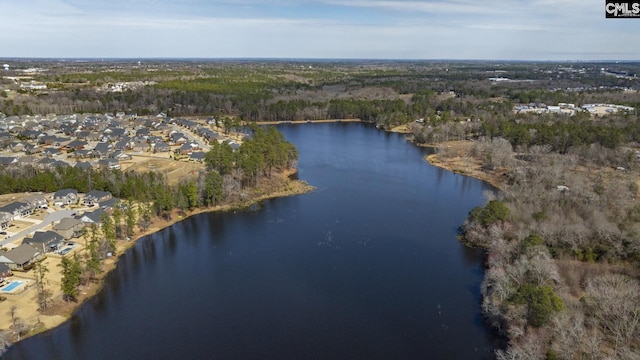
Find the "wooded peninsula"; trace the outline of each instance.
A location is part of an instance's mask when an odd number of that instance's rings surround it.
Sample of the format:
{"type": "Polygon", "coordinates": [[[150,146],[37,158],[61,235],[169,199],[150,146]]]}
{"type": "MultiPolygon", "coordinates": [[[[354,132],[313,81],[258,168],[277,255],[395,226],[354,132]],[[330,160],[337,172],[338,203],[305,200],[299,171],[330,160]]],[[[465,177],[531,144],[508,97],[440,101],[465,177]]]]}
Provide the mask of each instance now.
{"type": "MultiPolygon", "coordinates": [[[[487,252],[482,308],[488,323],[508,339],[508,347],[496,351],[497,359],[637,358],[640,354],[640,231],[639,176],[640,172],[639,62],[546,62],[274,60],[109,60],[105,61],[8,59],[0,80],[0,147],[2,162],[0,169],[0,194],[32,192],[48,193],[71,187],[84,194],[94,190],[107,191],[124,203],[103,217],[101,225],[85,227],[86,251],[62,258],[62,299],[53,299],[47,286],[37,280],[39,309],[44,314],[52,303],[77,300],[80,287],[99,280],[109,253],[118,252],[118,245],[148,229],[154,220],[167,221],[204,209],[219,209],[293,189],[285,174],[295,167],[298,151],[275,128],[260,126],[260,122],[302,122],[357,119],[384,130],[404,132],[415,145],[435,147],[436,153],[428,158],[431,164],[488,181],[500,191],[488,193],[486,206],[473,209],[460,229],[460,241],[487,252]],[[166,161],[199,164],[175,176],[147,167],[100,165],[110,156],[87,151],[92,143],[124,144],[123,154],[138,146],[133,156],[154,156],[168,148],[166,161]],[[197,136],[201,157],[194,157],[175,135],[174,123],[197,136]],[[70,160],[48,165],[40,159],[51,156],[54,147],[70,160]],[[116,129],[129,127],[129,138],[115,138],[116,129]],[[74,140],[87,142],[79,148],[68,144],[74,140]],[[87,161],[91,167],[73,166],[87,161]],[[32,161],[18,161],[28,155],[32,161]]],[[[33,331],[19,321],[13,321],[2,337],[7,344],[33,331]]],[[[36,264],[36,280],[49,270],[36,264]]]]}

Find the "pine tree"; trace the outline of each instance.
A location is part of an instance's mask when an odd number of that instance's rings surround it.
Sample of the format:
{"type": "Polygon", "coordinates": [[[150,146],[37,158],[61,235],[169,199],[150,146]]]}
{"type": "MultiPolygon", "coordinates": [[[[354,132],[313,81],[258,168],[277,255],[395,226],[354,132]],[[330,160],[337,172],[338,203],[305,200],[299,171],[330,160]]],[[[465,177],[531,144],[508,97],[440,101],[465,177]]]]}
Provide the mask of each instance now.
{"type": "Polygon", "coordinates": [[[80,283],[81,269],[80,261],[76,253],[72,258],[63,257],[60,265],[62,268],[61,288],[63,292],[63,299],[66,301],[75,301],[79,292],[78,288],[80,283]]]}

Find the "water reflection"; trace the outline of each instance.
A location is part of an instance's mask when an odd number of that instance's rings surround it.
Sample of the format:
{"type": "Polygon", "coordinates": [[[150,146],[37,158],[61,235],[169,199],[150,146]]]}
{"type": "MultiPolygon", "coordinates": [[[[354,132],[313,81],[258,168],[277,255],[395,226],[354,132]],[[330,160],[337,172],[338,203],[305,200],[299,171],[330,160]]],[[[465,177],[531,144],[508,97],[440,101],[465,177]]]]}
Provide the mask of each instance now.
{"type": "Polygon", "coordinates": [[[108,277],[103,298],[90,301],[77,315],[81,322],[52,332],[45,345],[42,335],[15,346],[7,357],[49,359],[51,345],[70,359],[151,358],[342,358],[357,359],[388,358],[479,359],[492,358],[496,344],[480,317],[479,288],[482,277],[482,257],[479,251],[462,246],[455,238],[457,228],[471,208],[482,203],[483,184],[430,167],[421,159],[425,151],[414,147],[395,134],[386,134],[354,123],[285,127],[285,136],[300,146],[302,177],[318,189],[302,196],[265,201],[257,211],[201,214],[142,240],[121,259],[116,271],[108,277]]]}

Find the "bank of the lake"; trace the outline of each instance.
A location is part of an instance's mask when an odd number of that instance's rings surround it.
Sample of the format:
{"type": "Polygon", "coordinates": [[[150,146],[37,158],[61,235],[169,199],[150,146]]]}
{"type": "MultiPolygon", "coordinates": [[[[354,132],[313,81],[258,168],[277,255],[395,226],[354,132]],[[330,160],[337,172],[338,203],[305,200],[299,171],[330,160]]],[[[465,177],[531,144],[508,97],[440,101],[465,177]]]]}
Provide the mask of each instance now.
{"type": "MultiPolygon", "coordinates": [[[[315,188],[304,181],[293,179],[297,174],[297,169],[291,169],[282,173],[274,174],[267,186],[255,188],[248,192],[248,197],[244,200],[211,207],[202,207],[184,211],[176,209],[169,215],[164,217],[153,217],[147,228],[143,230],[139,228],[135,235],[128,241],[117,241],[116,250],[111,257],[104,259],[100,272],[88,283],[81,286],[76,301],[62,301],[59,289],[53,289],[56,296],[50,304],[48,310],[43,313],[37,310],[38,306],[37,296],[29,296],[29,294],[36,295],[34,286],[29,287],[26,292],[15,295],[6,295],[11,298],[19,295],[20,304],[16,305],[16,312],[23,323],[32,329],[20,336],[21,340],[53,329],[69,320],[76,310],[102,290],[105,278],[116,268],[119,258],[135,245],[139,239],[149,236],[182,221],[202,213],[243,209],[265,200],[281,197],[300,195],[311,191],[315,188]]],[[[59,269],[50,269],[46,275],[48,284],[59,284],[59,279],[51,279],[51,277],[61,277],[59,269]]]]}
{"type": "Polygon", "coordinates": [[[10,359],[150,358],[188,357],[193,358],[302,357],[327,358],[446,358],[491,359],[498,344],[491,329],[484,323],[480,309],[480,286],[483,276],[483,253],[458,243],[455,231],[472,207],[482,204],[484,191],[492,189],[482,182],[430,166],[422,160],[428,151],[407,143],[401,135],[385,133],[365,124],[325,124],[281,126],[284,135],[300,149],[298,176],[317,187],[316,191],[300,196],[268,200],[248,211],[200,213],[141,239],[119,258],[117,267],[105,278],[104,289],[80,307],[68,322],[59,327],[15,345],[6,355],[10,359]]]}

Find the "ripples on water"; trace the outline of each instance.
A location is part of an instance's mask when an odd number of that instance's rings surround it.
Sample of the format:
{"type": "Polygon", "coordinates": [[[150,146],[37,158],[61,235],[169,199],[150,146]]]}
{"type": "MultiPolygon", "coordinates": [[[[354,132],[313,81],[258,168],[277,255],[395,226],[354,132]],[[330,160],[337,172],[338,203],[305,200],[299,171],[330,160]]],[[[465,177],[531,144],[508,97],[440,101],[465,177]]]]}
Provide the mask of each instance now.
{"type": "Polygon", "coordinates": [[[232,358],[369,359],[491,359],[496,342],[481,317],[479,288],[483,274],[481,254],[456,242],[456,230],[471,208],[482,203],[482,192],[488,188],[478,181],[432,168],[421,159],[425,151],[405,142],[401,135],[385,133],[360,124],[289,125],[280,129],[300,148],[299,176],[318,189],[305,195],[267,201],[244,212],[201,214],[144,239],[119,260],[118,268],[109,276],[103,292],[83,306],[73,319],[58,329],[21,342],[6,355],[10,359],[227,359],[232,358]]]}

